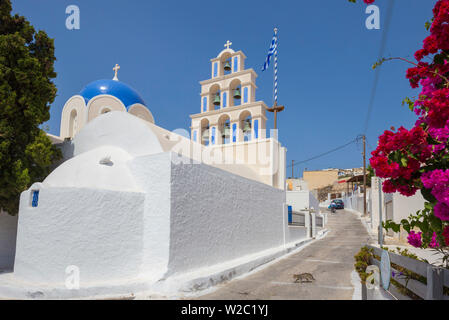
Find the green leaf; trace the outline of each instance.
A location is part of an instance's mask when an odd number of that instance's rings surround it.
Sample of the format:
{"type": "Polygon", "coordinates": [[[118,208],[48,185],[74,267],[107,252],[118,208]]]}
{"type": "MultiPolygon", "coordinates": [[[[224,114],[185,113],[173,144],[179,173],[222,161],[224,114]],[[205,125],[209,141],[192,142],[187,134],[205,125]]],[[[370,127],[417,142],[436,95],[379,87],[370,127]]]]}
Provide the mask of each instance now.
{"type": "Polygon", "coordinates": [[[49,120],[50,116],[49,107],[56,97],[56,86],[52,81],[56,76],[54,69],[54,40],[48,37],[44,31],[36,32],[34,28],[24,17],[11,13],[11,0],[2,0],[0,6],[0,144],[0,207],[11,214],[17,214],[20,194],[31,186],[34,182],[41,181],[49,174],[52,164],[61,157],[61,152],[51,142],[47,135],[40,129],[40,125],[49,120]]]}

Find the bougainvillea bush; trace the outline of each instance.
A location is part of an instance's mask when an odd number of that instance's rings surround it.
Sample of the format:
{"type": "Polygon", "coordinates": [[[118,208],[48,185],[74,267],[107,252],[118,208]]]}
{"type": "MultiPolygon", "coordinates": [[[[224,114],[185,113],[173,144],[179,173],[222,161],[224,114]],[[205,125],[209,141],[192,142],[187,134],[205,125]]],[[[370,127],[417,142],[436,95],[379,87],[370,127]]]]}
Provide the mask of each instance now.
{"type": "MultiPolygon", "coordinates": [[[[399,232],[401,225],[408,233],[408,240],[411,245],[422,248],[433,248],[444,254],[444,263],[448,266],[449,248],[449,110],[449,0],[437,0],[433,12],[433,17],[425,26],[431,34],[424,39],[422,47],[414,54],[415,62],[402,58],[384,58],[373,66],[373,69],[390,60],[401,60],[412,65],[405,74],[412,88],[421,90],[419,95],[414,99],[407,98],[403,101],[418,118],[413,128],[409,130],[403,127],[386,131],[380,136],[377,149],[373,151],[370,163],[378,177],[383,178],[383,191],[387,193],[398,192],[405,196],[413,196],[419,189],[426,201],[425,206],[422,210],[397,224],[391,221],[384,222],[384,228],[399,232]]],[[[363,1],[368,4],[374,1],[363,1]]]]}

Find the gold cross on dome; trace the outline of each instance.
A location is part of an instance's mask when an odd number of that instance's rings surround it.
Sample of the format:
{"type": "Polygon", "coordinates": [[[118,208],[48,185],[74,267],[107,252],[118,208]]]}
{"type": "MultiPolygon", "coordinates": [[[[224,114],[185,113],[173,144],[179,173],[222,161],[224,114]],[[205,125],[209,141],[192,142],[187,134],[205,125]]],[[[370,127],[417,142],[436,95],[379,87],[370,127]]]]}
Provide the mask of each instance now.
{"type": "Polygon", "coordinates": [[[113,69],[115,71],[115,75],[113,79],[114,80],[118,80],[118,76],[116,75],[118,75],[118,71],[120,68],[120,67],[117,63],[113,69]]]}
{"type": "Polygon", "coordinates": [[[225,46],[228,50],[229,48],[232,44],[232,41],[231,43],[228,39],[226,43],[224,46],[224,48],[225,46]]]}

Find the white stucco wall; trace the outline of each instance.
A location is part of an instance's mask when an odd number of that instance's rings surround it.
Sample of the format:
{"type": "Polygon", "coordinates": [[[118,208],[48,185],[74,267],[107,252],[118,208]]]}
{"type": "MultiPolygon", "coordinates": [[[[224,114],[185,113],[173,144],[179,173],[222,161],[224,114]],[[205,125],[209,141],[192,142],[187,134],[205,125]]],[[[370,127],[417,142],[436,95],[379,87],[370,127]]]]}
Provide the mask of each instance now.
{"type": "Polygon", "coordinates": [[[39,200],[38,207],[30,207],[30,191],[23,192],[21,196],[14,275],[21,279],[39,283],[54,283],[63,285],[67,276],[65,272],[69,265],[79,266],[81,286],[94,282],[108,281],[132,277],[138,274],[142,259],[143,243],[143,211],[144,195],[140,193],[125,192],[80,188],[47,188],[39,184],[34,184],[30,190],[39,189],[39,200]]]}
{"type": "Polygon", "coordinates": [[[74,156],[78,155],[84,152],[92,150],[99,147],[112,145],[126,151],[133,156],[139,156],[149,154],[154,154],[162,152],[163,150],[155,134],[149,128],[147,122],[125,112],[113,111],[96,118],[87,124],[75,137],[72,143],[74,147],[74,156]]]}
{"type": "MultiPolygon", "coordinates": [[[[59,182],[55,177],[51,186],[46,183],[34,185],[21,195],[15,274],[20,279],[40,283],[63,285],[67,275],[65,271],[68,266],[73,265],[80,267],[81,286],[120,281],[142,279],[155,281],[173,275],[218,265],[246,256],[255,255],[270,249],[284,249],[286,244],[307,239],[307,228],[292,228],[287,226],[287,213],[285,201],[285,191],[203,164],[183,164],[178,155],[169,152],[132,158],[125,162],[129,173],[140,192],[80,187],[74,187],[65,180],[59,182]],[[31,207],[31,190],[39,190],[39,207],[31,207]]],[[[99,163],[86,161],[86,165],[95,168],[99,163]]],[[[78,160],[88,152],[74,158],[78,160]]],[[[72,181],[77,176],[69,176],[72,181]]],[[[53,174],[58,175],[58,168],[53,174]]]]}
{"type": "Polygon", "coordinates": [[[258,182],[243,178],[204,164],[191,165],[179,164],[172,164],[171,187],[171,213],[170,260],[168,270],[169,274],[186,271],[201,267],[209,266],[261,251],[282,246],[284,242],[284,219],[285,192],[258,182]]]}
{"type": "Polygon", "coordinates": [[[395,222],[399,222],[403,219],[408,218],[411,214],[415,214],[418,211],[424,209],[424,204],[425,200],[422,195],[419,189],[414,196],[408,197],[404,196],[397,192],[393,194],[393,219],[395,222]]]}
{"type": "Polygon", "coordinates": [[[171,192],[171,156],[168,152],[159,154],[139,157],[132,160],[129,164],[130,169],[133,173],[138,183],[145,194],[145,201],[144,205],[145,217],[143,227],[143,244],[141,273],[141,277],[156,279],[162,278],[166,274],[169,258],[169,251],[171,230],[170,229],[170,210],[171,206],[170,202],[171,192]]]}
{"type": "Polygon", "coordinates": [[[13,268],[16,244],[17,224],[18,216],[12,216],[0,210],[0,270],[8,270],[13,268]]]}
{"type": "Polygon", "coordinates": [[[288,205],[292,206],[293,211],[301,211],[305,209],[309,209],[313,208],[316,213],[320,212],[319,202],[310,191],[306,190],[301,190],[299,191],[286,191],[286,201],[288,205]]]}

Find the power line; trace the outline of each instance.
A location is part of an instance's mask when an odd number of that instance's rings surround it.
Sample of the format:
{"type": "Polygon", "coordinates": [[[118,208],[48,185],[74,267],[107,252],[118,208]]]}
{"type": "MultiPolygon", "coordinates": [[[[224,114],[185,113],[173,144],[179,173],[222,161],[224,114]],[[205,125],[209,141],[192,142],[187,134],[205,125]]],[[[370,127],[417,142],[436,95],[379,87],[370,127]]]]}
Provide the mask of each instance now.
{"type": "Polygon", "coordinates": [[[292,165],[287,166],[287,168],[291,168],[293,166],[304,163],[320,158],[329,154],[335,152],[348,146],[359,141],[361,138],[361,136],[358,136],[358,137],[345,144],[335,148],[323,153],[313,157],[309,158],[305,160],[297,161],[292,163],[292,165]]]}
{"type": "MultiPolygon", "coordinates": [[[[384,53],[388,35],[388,33],[393,12],[394,0],[389,0],[388,4],[387,15],[385,25],[382,36],[380,49],[379,50],[378,61],[384,57],[384,53]]],[[[368,111],[366,116],[364,130],[364,135],[367,132],[372,111],[379,80],[380,74],[380,69],[378,66],[375,71],[375,76],[373,86],[371,91],[370,98],[368,106],[368,111]]]]}

